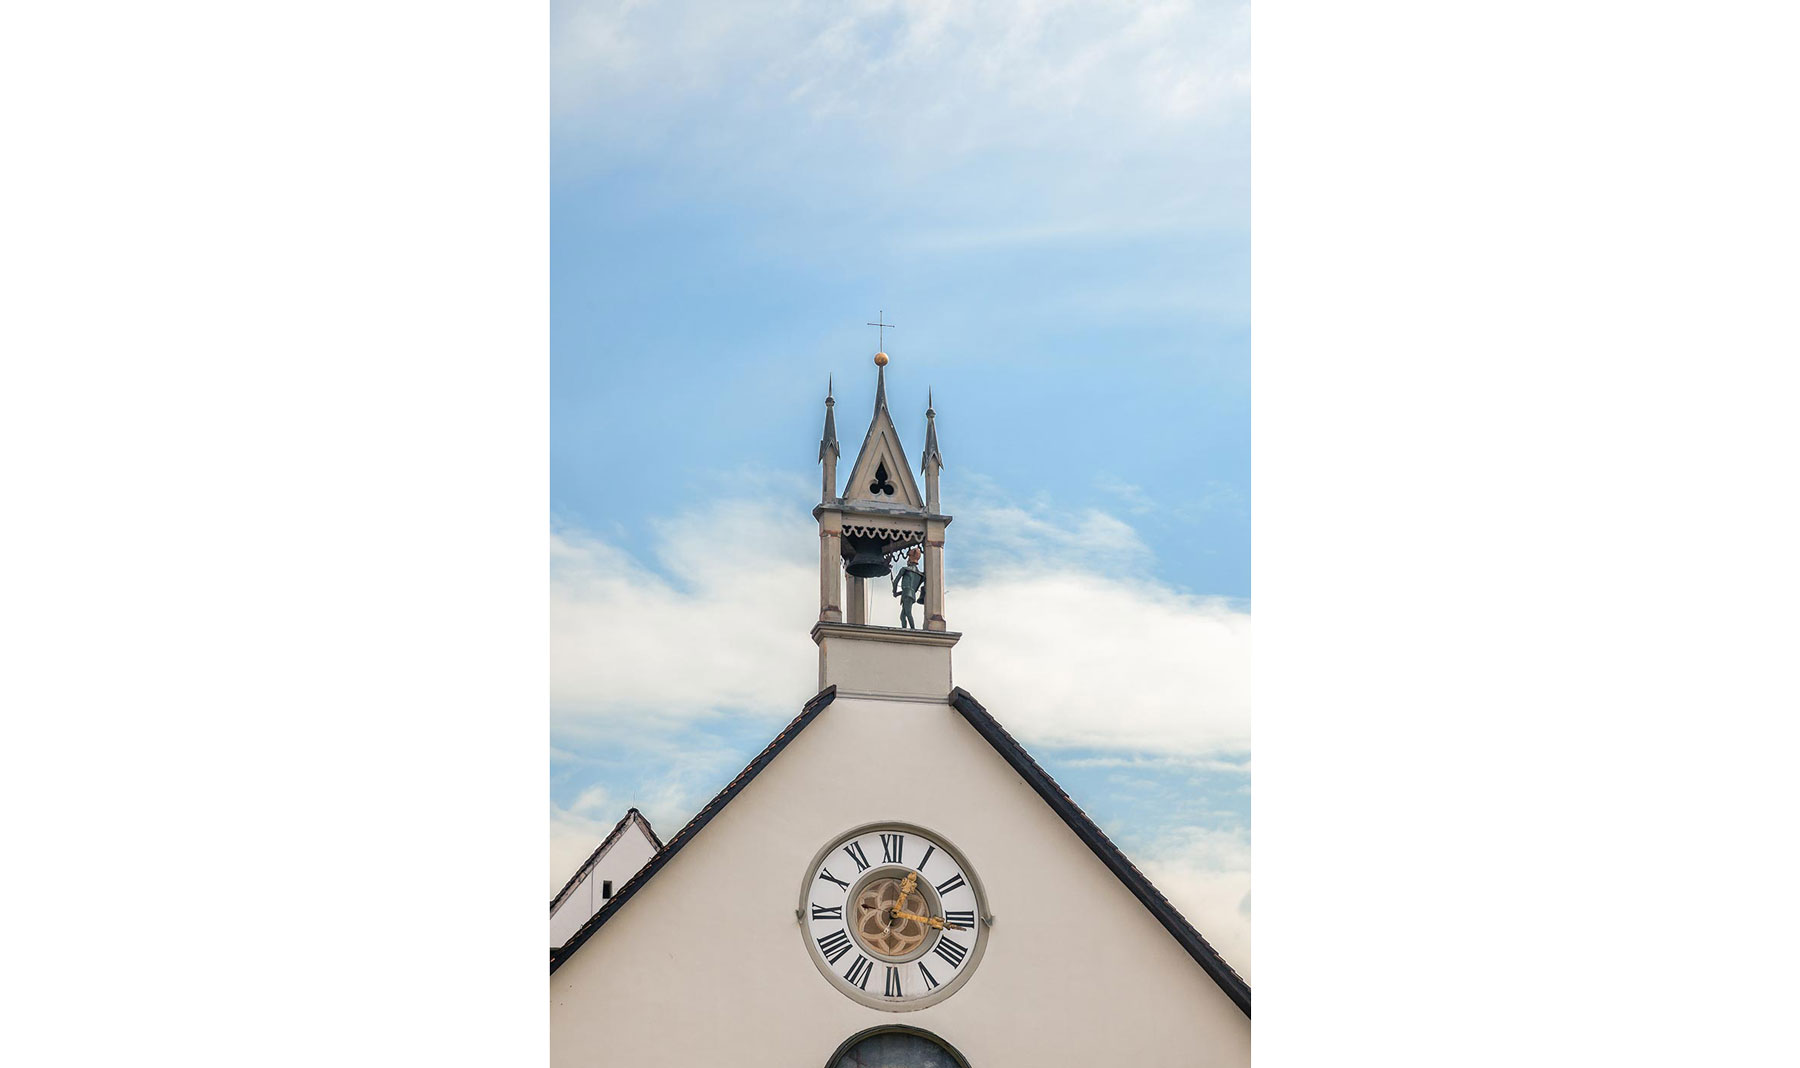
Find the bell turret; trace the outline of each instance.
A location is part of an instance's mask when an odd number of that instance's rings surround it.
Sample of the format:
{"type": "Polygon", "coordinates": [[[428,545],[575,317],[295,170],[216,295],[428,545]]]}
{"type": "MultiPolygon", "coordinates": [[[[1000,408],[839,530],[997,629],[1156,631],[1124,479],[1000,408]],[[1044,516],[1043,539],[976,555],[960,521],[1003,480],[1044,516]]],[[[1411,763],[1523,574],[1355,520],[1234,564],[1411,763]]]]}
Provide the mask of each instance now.
{"type": "Polygon", "coordinates": [[[941,694],[949,687],[949,651],[961,636],[948,630],[944,612],[943,544],[950,517],[939,512],[939,472],[943,465],[936,429],[934,397],[928,390],[926,431],[920,468],[925,487],[922,493],[890,413],[886,387],[887,353],[877,352],[875,400],[867,434],[839,494],[834,468],[838,455],[833,417],[834,393],[828,384],[826,429],[818,451],[824,470],[821,504],[813,510],[820,527],[820,614],[811,634],[820,649],[820,687],[836,684],[850,691],[941,694]],[[914,629],[914,606],[923,609],[922,629],[914,629]]]}

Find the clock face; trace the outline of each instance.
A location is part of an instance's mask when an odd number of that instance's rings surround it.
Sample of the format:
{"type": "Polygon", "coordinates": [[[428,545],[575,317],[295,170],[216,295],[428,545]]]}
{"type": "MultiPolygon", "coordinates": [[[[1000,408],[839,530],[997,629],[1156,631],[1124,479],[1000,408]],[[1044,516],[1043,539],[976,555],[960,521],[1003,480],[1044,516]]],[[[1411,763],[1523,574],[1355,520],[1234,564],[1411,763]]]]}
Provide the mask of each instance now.
{"type": "Polygon", "coordinates": [[[920,1008],[949,996],[971,975],[986,946],[988,909],[978,881],[960,853],[940,836],[911,825],[884,823],[852,830],[823,848],[808,870],[801,897],[801,919],[808,950],[821,972],[848,997],[893,1012],[920,1008]]]}

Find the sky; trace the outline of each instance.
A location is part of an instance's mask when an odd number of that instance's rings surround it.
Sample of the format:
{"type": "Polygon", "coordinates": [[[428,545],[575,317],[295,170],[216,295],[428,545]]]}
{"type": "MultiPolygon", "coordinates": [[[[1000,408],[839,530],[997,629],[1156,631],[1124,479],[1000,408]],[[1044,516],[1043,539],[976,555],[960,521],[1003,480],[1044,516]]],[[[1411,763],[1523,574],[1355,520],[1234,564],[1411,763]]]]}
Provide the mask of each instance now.
{"type": "Polygon", "coordinates": [[[955,673],[1244,975],[1249,975],[1249,8],[1236,3],[837,3],[559,3],[553,6],[551,252],[551,890],[634,803],[668,836],[734,775],[815,689],[817,451],[829,376],[847,473],[872,411],[877,318],[885,315],[889,407],[916,466],[930,389],[945,463],[947,615],[962,638],[955,673]],[[685,671],[671,648],[698,641],[717,651],[706,672],[685,671]]]}

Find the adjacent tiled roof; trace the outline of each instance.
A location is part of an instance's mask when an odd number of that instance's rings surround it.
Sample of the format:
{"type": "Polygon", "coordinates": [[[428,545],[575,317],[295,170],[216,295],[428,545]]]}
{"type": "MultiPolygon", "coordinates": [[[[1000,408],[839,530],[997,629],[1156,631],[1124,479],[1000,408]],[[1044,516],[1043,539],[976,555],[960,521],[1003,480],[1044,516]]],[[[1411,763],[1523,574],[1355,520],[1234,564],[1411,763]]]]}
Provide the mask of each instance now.
{"type": "MultiPolygon", "coordinates": [[[[1004,728],[966,691],[958,687],[947,700],[1037,793],[1171,934],[1247,1017],[1251,1013],[1251,988],[1004,728]]],[[[572,955],[756,776],[768,763],[836,697],[835,685],[816,695],[793,721],[677,834],[561,948],[551,950],[551,973],[572,955]]]]}
{"type": "Polygon", "coordinates": [[[600,844],[576,870],[572,876],[551,900],[549,906],[550,912],[554,913],[556,909],[615,843],[629,825],[635,822],[640,826],[651,842],[655,850],[660,851],[664,844],[656,834],[649,821],[636,808],[632,806],[600,844]]]}
{"type": "Polygon", "coordinates": [[[552,974],[627,902],[731,800],[806,726],[836,697],[836,688],[834,684],[820,692],[805,705],[801,713],[792,721],[717,795],[705,806],[629,880],[561,947],[552,949],[550,955],[550,970],[552,974]]]}
{"type": "Polygon", "coordinates": [[[1046,802],[1187,951],[1247,1017],[1251,1013],[1251,988],[1080,808],[970,693],[959,687],[953,690],[948,701],[1046,802]]]}

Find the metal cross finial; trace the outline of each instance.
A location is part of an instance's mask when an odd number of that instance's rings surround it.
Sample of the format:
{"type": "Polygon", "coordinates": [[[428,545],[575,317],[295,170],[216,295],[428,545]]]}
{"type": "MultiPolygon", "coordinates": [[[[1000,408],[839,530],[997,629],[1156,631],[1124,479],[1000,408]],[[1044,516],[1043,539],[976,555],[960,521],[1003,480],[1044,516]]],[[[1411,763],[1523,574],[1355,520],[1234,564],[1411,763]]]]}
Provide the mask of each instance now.
{"type": "Polygon", "coordinates": [[[898,328],[893,324],[887,324],[883,321],[885,317],[884,310],[878,314],[878,321],[864,324],[867,325],[875,325],[881,328],[878,332],[878,347],[881,351],[885,351],[884,332],[886,328],[898,328]]]}

